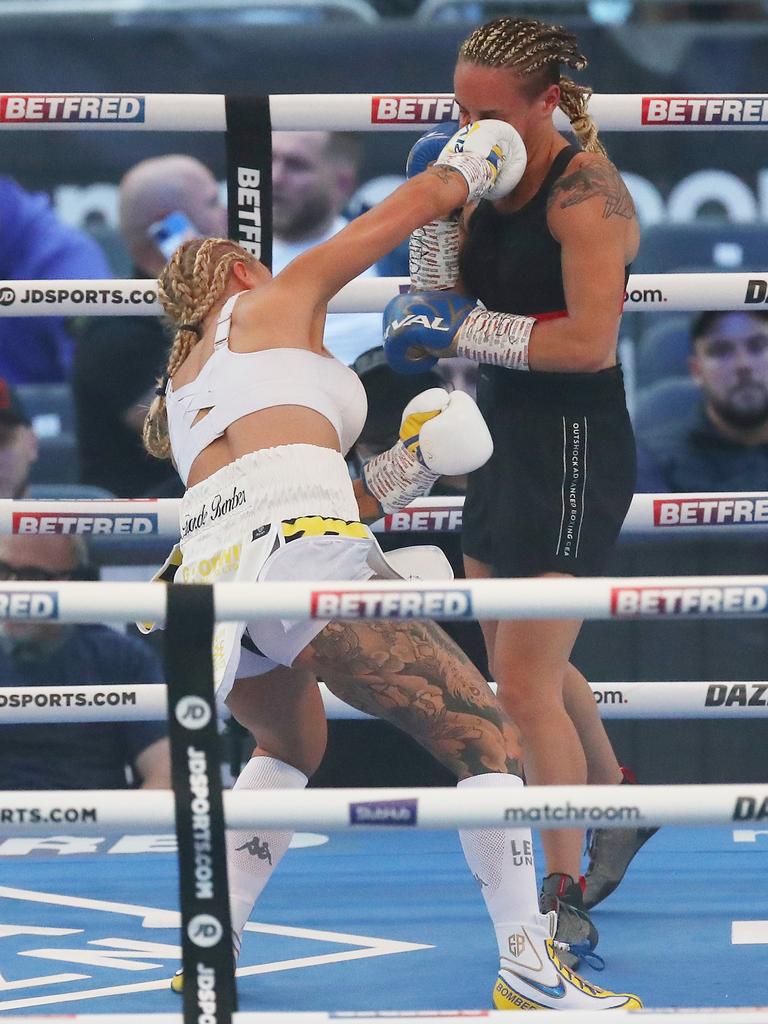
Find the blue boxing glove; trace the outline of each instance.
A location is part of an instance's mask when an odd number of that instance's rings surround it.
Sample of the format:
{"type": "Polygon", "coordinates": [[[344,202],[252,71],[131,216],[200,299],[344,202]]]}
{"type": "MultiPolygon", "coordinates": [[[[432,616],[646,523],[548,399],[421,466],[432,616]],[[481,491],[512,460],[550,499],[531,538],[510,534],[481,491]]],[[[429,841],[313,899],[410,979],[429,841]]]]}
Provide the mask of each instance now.
{"type": "Polygon", "coordinates": [[[459,129],[459,123],[455,121],[445,121],[430,129],[418,139],[411,149],[408,155],[405,172],[407,179],[423,171],[438,158],[445,146],[459,129]]]}
{"type": "MultiPolygon", "coordinates": [[[[419,290],[428,290],[453,287],[459,279],[459,221],[458,213],[449,217],[431,222],[413,231],[409,239],[409,271],[412,288],[419,290]]],[[[428,168],[440,155],[459,127],[458,122],[448,121],[435,126],[419,138],[410,151],[406,165],[406,176],[410,178],[428,168]]]]}
{"type": "Polygon", "coordinates": [[[454,292],[435,290],[402,294],[395,297],[385,307],[383,318],[385,355],[390,366],[396,371],[403,374],[415,374],[424,372],[434,366],[441,356],[453,355],[452,347],[457,334],[467,318],[476,307],[476,301],[454,292]]]}

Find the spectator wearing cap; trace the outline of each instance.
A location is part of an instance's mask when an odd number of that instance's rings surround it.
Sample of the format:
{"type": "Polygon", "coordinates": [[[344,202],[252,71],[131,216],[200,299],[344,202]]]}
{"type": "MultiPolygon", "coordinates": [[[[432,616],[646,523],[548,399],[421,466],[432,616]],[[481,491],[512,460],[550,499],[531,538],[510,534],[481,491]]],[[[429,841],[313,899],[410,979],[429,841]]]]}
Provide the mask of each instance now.
{"type": "MultiPolygon", "coordinates": [[[[0,176],[0,281],[61,279],[104,279],[112,276],[106,257],[96,242],[83,232],[62,222],[52,209],[47,195],[26,192],[13,178],[0,176]]],[[[69,380],[75,339],[68,331],[65,319],[59,316],[0,318],[0,376],[13,383],[60,383],[69,380]]]]}
{"type": "Polygon", "coordinates": [[[38,457],[38,443],[29,419],[20,402],[14,389],[7,380],[0,378],[0,498],[9,498],[18,499],[26,493],[31,468],[38,457]]]}

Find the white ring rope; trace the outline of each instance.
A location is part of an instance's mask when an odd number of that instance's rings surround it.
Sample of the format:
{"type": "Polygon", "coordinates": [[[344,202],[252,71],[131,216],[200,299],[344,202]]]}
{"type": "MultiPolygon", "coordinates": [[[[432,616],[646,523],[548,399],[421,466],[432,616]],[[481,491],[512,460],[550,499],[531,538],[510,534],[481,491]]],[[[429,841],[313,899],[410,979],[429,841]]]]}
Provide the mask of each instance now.
{"type": "MultiPolygon", "coordinates": [[[[3,112],[0,130],[31,130],[226,131],[225,95],[210,94],[78,93],[1,93],[0,108],[3,112]]],[[[277,94],[268,96],[271,125],[274,130],[419,130],[441,121],[458,119],[458,111],[451,93],[388,93],[384,94],[277,94]]],[[[591,96],[588,109],[603,131],[659,131],[764,130],[768,125],[768,94],[682,94],[666,95],[650,94],[600,94],[591,96]]],[[[557,130],[567,131],[570,127],[566,117],[559,109],[554,116],[557,130]]]]}
{"type": "MultiPolygon", "coordinates": [[[[603,719],[707,719],[764,718],[768,715],[768,681],[663,681],[659,682],[610,682],[590,684],[603,719]]],[[[157,683],[20,686],[0,687],[0,724],[23,724],[143,721],[166,721],[168,712],[166,685],[157,683]]],[[[372,717],[348,705],[334,695],[321,683],[321,690],[327,716],[333,719],[368,719],[372,717]]]]}
{"type": "MultiPolygon", "coordinates": [[[[731,784],[627,786],[540,786],[464,791],[448,787],[318,789],[292,792],[289,801],[282,790],[225,791],[224,806],[227,828],[296,829],[306,831],[344,831],[350,829],[402,826],[436,829],[512,827],[526,824],[540,828],[585,827],[729,826],[764,819],[768,813],[768,784],[731,784]]],[[[49,835],[51,825],[67,825],[87,834],[109,830],[132,832],[175,830],[174,796],[171,790],[137,790],[121,792],[118,800],[113,790],[34,791],[0,791],[0,818],[4,829],[12,826],[14,835],[49,835]]],[[[192,744],[188,748],[190,777],[200,770],[200,757],[192,744]]]]}
{"type": "MultiPolygon", "coordinates": [[[[725,618],[747,618],[768,616],[768,575],[716,576],[494,579],[439,581],[300,582],[226,583],[213,584],[216,621],[251,621],[264,618],[298,620],[431,619],[444,620],[467,619],[571,619],[604,620],[725,618]]],[[[142,621],[164,624],[168,585],[151,582],[65,582],[33,583],[20,581],[0,583],[0,620],[120,623],[142,621]]]]}
{"type": "MultiPolygon", "coordinates": [[[[44,279],[40,280],[0,280],[0,317],[161,315],[163,311],[157,299],[155,279],[44,279]]],[[[712,310],[760,309],[768,299],[768,270],[759,272],[712,273],[637,274],[630,276],[625,299],[625,312],[639,311],[666,312],[712,310]]],[[[404,277],[354,279],[330,300],[329,311],[339,313],[381,312],[391,298],[410,287],[409,279],[404,277]]]]}
{"type": "MultiPolygon", "coordinates": [[[[415,1012],[370,1011],[359,1014],[317,1011],[303,1012],[234,1012],[232,1024],[335,1024],[368,1024],[377,1019],[403,1024],[465,1024],[469,1020],[478,1019],[501,1023],[509,1021],[508,1011],[484,1010],[444,1011],[424,1011],[415,1012]]],[[[674,1009],[653,1011],[644,1010],[640,1019],[644,1024],[768,1024],[768,1010],[742,1008],[737,1010],[674,1009]]],[[[137,1014],[76,1014],[64,1016],[45,1016],[3,1017],[4,1024],[136,1024],[137,1014]]],[[[147,1024],[183,1024],[182,1013],[156,1014],[142,1013],[141,1018],[147,1024]]],[[[566,1011],[567,1024],[594,1024],[594,1011],[566,1011]]],[[[563,1011],[538,1011],[537,1024],[563,1024],[563,1011]]],[[[611,1021],[617,1024],[638,1024],[637,1011],[612,1011],[611,1021]]]]}
{"type": "MultiPolygon", "coordinates": [[[[0,499],[0,536],[14,534],[51,534],[60,533],[125,539],[155,537],[179,538],[180,498],[157,499],[57,500],[0,499]]],[[[722,492],[635,494],[621,530],[622,536],[650,535],[665,537],[696,534],[706,531],[749,533],[762,532],[768,525],[768,491],[730,494],[722,492]]],[[[374,533],[448,533],[461,531],[464,497],[424,497],[402,510],[370,524],[374,533]]]]}

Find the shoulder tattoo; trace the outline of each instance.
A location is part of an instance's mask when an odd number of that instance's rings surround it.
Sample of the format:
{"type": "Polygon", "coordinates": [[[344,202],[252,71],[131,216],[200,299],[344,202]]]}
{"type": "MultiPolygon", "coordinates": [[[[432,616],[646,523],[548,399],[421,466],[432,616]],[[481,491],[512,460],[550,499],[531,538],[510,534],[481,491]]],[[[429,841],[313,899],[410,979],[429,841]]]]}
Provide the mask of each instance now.
{"type": "Polygon", "coordinates": [[[635,215],[635,207],[629,191],[613,164],[600,162],[600,164],[588,164],[558,179],[554,184],[549,194],[547,206],[548,211],[556,206],[561,209],[577,205],[593,197],[604,197],[603,219],[616,216],[631,220],[635,215]]]}

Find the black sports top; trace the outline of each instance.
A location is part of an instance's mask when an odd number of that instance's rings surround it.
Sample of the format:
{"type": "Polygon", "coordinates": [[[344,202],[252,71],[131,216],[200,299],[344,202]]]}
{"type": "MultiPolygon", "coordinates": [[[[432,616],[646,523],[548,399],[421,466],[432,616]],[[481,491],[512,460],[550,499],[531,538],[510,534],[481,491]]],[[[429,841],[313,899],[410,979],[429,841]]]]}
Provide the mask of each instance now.
{"type": "MultiPolygon", "coordinates": [[[[551,314],[567,314],[561,267],[561,246],[552,235],[547,224],[547,204],[552,185],[562,174],[570,161],[580,151],[570,144],[557,154],[539,190],[527,204],[513,213],[500,213],[490,201],[481,200],[470,219],[460,261],[461,279],[467,294],[482,301],[489,310],[532,316],[551,314]]],[[[628,266],[625,271],[625,285],[629,275],[628,266]]]]}
{"type": "Polygon", "coordinates": [[[561,268],[561,247],[551,234],[547,222],[547,202],[552,185],[579,150],[572,146],[567,146],[557,154],[538,192],[520,209],[511,213],[499,213],[491,201],[480,201],[469,222],[460,260],[461,279],[468,294],[479,299],[491,310],[533,316],[538,314],[565,313],[566,307],[561,268]]]}

